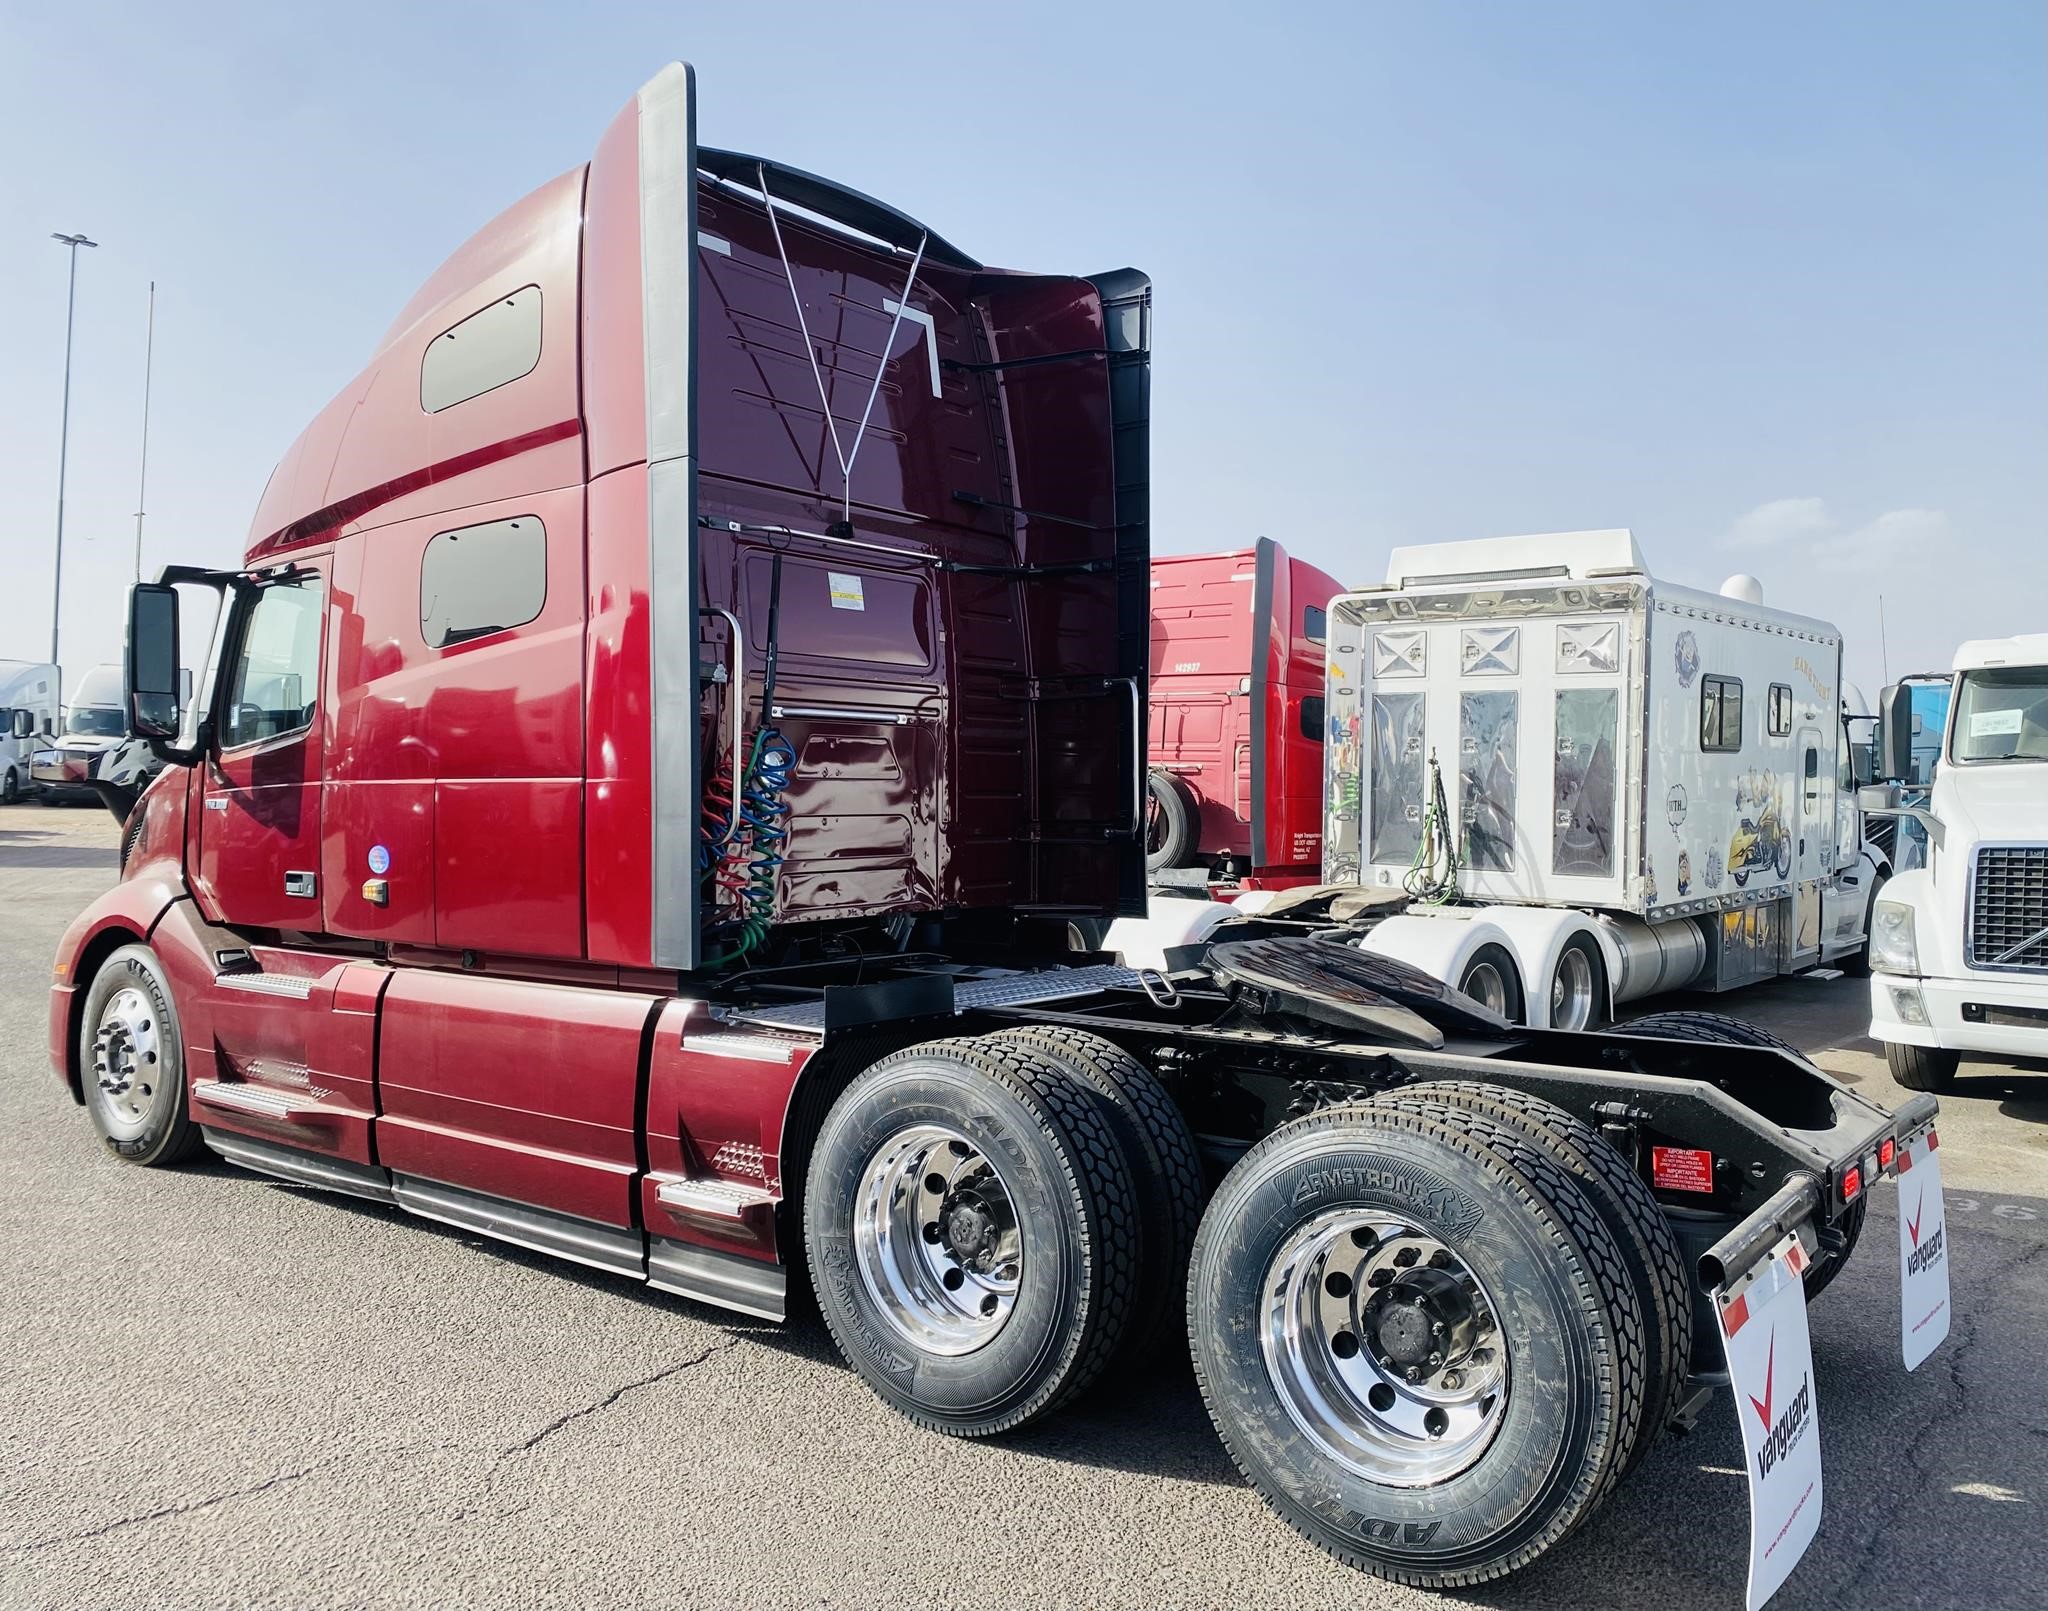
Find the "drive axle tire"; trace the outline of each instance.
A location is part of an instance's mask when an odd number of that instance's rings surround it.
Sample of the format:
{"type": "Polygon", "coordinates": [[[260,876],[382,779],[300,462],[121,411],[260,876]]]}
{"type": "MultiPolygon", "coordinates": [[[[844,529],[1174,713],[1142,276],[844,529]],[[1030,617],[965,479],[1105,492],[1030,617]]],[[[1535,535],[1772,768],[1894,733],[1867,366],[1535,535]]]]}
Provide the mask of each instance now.
{"type": "Polygon", "coordinates": [[[88,988],[80,1026],[80,1079],[90,1121],[110,1151],[127,1161],[144,1167],[176,1164],[198,1153],[204,1144],[201,1133],[190,1117],[183,1071],[181,1028],[160,960],[148,946],[131,943],[108,955],[88,988]]]}
{"type": "Polygon", "coordinates": [[[1959,1051],[1887,1041],[1885,1048],[1887,1065],[1892,1077],[1899,1085],[1914,1091],[1938,1092],[1949,1088],[1959,1069],[1960,1055],[1959,1051]]]}
{"type": "Polygon", "coordinates": [[[1499,1578],[1541,1555],[1598,1504],[1639,1407],[1625,1396],[1642,1363],[1624,1360],[1609,1290],[1586,1247],[1613,1264],[1611,1238],[1576,1190],[1546,1164],[1540,1185],[1472,1136],[1417,1113],[1369,1102],[1329,1108],[1281,1127],[1252,1148],[1217,1188],[1198,1236],[1190,1278],[1190,1334],[1203,1396],[1224,1443],[1246,1478],[1291,1527],[1342,1560],[1397,1582],[1442,1589],[1499,1578]]]}
{"type": "Polygon", "coordinates": [[[1136,1368],[1155,1369],[1169,1357],[1184,1357],[1186,1271],[1206,1196],[1206,1178],[1200,1155],[1186,1120],[1158,1078],[1132,1055],[1101,1036],[1062,1027],[1033,1026],[1001,1031],[994,1039],[1011,1042],[1060,1066],[1074,1082],[1097,1094],[1101,1112],[1115,1136],[1135,1192],[1143,1255],[1123,1357],[1136,1368]]]}
{"type": "Polygon", "coordinates": [[[1098,1110],[1099,1099],[1058,1067],[1014,1042],[981,1038],[929,1042],[885,1057],[855,1079],[830,1110],[817,1138],[807,1178],[804,1215],[808,1265],[821,1312],[842,1355],[886,1403],[925,1428],[956,1436],[985,1436],[1025,1425],[1053,1411],[1098,1375],[1125,1335],[1143,1252],[1133,1188],[1115,1136],[1098,1110]]]}
{"type": "Polygon", "coordinates": [[[1178,868],[1187,864],[1196,849],[1196,811],[1186,785],[1170,773],[1149,771],[1147,777],[1146,865],[1147,873],[1178,868]]]}
{"type": "Polygon", "coordinates": [[[1513,957],[1501,945],[1489,943],[1478,947],[1461,972],[1456,988],[1513,1024],[1525,1023],[1524,996],[1520,973],[1513,957]]]}
{"type": "Polygon", "coordinates": [[[1554,963],[1550,983],[1550,1026],[1586,1032],[1600,1027],[1607,1015],[1605,966],[1597,942],[1582,933],[1567,942],[1554,963]]]}
{"type": "Polygon", "coordinates": [[[1629,1280],[1632,1301],[1643,1322],[1642,1426],[1619,1474],[1624,1475],[1641,1463],[1662,1433],[1691,1369],[1693,1310],[1686,1262],[1670,1225],[1650,1189],[1618,1150],[1579,1118],[1543,1099],[1508,1087],[1474,1082],[1432,1082],[1409,1086],[1378,1100],[1437,1104],[1470,1116],[1462,1127],[1493,1145],[1489,1134],[1476,1128],[1481,1122],[1517,1128],[1574,1179],[1612,1235],[1629,1280]]]}

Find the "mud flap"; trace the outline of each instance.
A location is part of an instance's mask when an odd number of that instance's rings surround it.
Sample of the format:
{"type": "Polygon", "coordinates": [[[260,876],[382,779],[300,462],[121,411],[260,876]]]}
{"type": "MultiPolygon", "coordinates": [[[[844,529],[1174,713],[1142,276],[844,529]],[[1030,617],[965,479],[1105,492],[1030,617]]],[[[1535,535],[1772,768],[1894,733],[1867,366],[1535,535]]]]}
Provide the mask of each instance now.
{"type": "Polygon", "coordinates": [[[1901,1321],[1903,1362],[1912,1371],[1935,1351],[1948,1334],[1952,1318],[1943,1197],[1937,1133],[1931,1129],[1901,1148],[1899,1159],[1898,1241],[1901,1273],[1901,1321]]]}
{"type": "Polygon", "coordinates": [[[1762,1262],[1715,1295],[1725,1340],[1730,1380],[1742,1433],[1751,1510],[1747,1607],[1758,1611],[1784,1582],[1817,1533],[1822,1511],[1822,1471],[1810,1339],[1803,1278],[1809,1260],[1795,1233],[1782,1239],[1762,1262]]]}

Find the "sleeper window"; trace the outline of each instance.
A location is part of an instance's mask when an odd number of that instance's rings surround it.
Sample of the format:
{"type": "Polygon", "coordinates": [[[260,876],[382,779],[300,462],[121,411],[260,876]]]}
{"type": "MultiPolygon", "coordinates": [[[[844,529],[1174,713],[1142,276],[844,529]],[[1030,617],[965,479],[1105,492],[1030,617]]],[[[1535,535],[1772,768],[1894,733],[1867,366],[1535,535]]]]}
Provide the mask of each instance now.
{"type": "Polygon", "coordinates": [[[489,304],[434,338],[426,348],[421,365],[420,400],[423,411],[434,414],[529,374],[539,363],[542,335],[540,287],[527,286],[489,304]]]}
{"type": "Polygon", "coordinates": [[[221,745],[230,748],[281,738],[310,726],[317,696],[325,585],[315,576],[263,588],[249,614],[231,671],[222,716],[221,745]]]}
{"type": "Polygon", "coordinates": [[[1739,679],[1709,675],[1701,678],[1701,750],[1709,752],[1738,752],[1742,746],[1742,719],[1743,689],[1739,679]]]}
{"type": "Polygon", "coordinates": [[[529,515],[441,533],[429,541],[422,558],[420,597],[421,632],[429,648],[444,648],[530,622],[539,615],[546,599],[545,531],[539,518],[529,515]]]}
{"type": "Polygon", "coordinates": [[[1305,608],[1303,619],[1303,635],[1311,641],[1318,643],[1327,642],[1327,618],[1325,608],[1310,606],[1305,608]]]}

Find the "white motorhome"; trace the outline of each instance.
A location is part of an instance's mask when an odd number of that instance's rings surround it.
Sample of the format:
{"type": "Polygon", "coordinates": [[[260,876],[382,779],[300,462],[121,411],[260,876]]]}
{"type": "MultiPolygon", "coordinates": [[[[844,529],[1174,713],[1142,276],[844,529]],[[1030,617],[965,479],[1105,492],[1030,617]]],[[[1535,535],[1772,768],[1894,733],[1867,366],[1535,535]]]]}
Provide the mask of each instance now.
{"type": "Polygon", "coordinates": [[[0,659],[0,803],[13,803],[31,788],[31,756],[56,727],[59,708],[60,675],[54,665],[0,659]]]}
{"type": "Polygon", "coordinates": [[[1900,785],[1914,779],[1912,687],[1902,683],[1885,693],[1881,744],[1890,781],[1866,791],[1866,808],[1912,818],[1926,830],[1928,861],[1891,879],[1876,906],[1872,934],[1872,1037],[1884,1043],[1892,1076],[1908,1088],[1937,1091],[1951,1082],[1966,1051],[2014,1057],[2048,1057],[2048,633],[1964,643],[1954,656],[1942,750],[1923,806],[1903,804],[1900,785]]]}
{"type": "Polygon", "coordinates": [[[1394,550],[1384,584],[1344,594],[1330,604],[1324,884],[1362,886],[1406,907],[1373,923],[1358,944],[1418,965],[1530,1024],[1585,1028],[1627,1001],[1675,988],[1720,990],[1833,961],[1861,966],[1870,901],[1887,868],[1863,836],[1848,778],[1837,630],[1827,623],[1765,607],[1753,578],[1735,577],[1719,595],[1654,580],[1630,532],[1619,530],[1482,540],[1394,550]]]}

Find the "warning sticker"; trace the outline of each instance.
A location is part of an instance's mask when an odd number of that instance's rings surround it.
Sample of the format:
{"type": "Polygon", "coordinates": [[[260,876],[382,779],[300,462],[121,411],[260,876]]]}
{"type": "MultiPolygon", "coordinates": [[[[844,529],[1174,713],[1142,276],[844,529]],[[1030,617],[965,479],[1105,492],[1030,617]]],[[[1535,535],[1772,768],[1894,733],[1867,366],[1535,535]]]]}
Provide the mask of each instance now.
{"type": "Polygon", "coordinates": [[[1711,1194],[1714,1189],[1712,1153],[1708,1150],[1659,1146],[1652,1146],[1652,1174],[1654,1186],[1659,1189],[1711,1194]]]}
{"type": "Polygon", "coordinates": [[[862,578],[856,575],[833,572],[828,572],[828,579],[830,602],[832,608],[860,611],[865,609],[862,578]]]}

